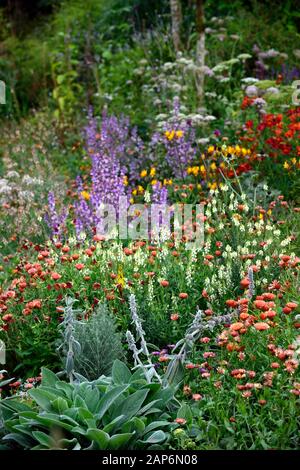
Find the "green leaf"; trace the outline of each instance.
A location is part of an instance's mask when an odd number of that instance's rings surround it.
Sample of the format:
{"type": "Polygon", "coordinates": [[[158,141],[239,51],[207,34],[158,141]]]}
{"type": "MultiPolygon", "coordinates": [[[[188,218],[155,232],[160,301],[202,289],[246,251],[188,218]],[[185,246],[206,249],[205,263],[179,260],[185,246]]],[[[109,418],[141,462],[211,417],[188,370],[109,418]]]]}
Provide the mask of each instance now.
{"type": "Polygon", "coordinates": [[[163,431],[159,430],[156,431],[146,437],[146,440],[142,441],[149,444],[155,444],[160,443],[166,440],[166,435],[163,431]]]}
{"type": "Polygon", "coordinates": [[[117,434],[111,437],[108,444],[108,449],[110,450],[114,450],[118,449],[123,448],[124,445],[128,443],[128,442],[134,434],[135,433],[125,433],[121,434],[117,434]]]}
{"type": "Polygon", "coordinates": [[[53,401],[52,404],[52,408],[57,411],[58,411],[59,414],[63,414],[62,413],[69,408],[68,403],[66,400],[60,397],[59,397],[53,401]]]}
{"type": "Polygon", "coordinates": [[[55,415],[49,415],[51,414],[47,415],[44,416],[40,415],[36,416],[36,421],[46,426],[50,429],[50,428],[55,427],[66,429],[67,431],[71,431],[73,429],[74,425],[66,423],[61,419],[55,415]]]}
{"type": "Polygon", "coordinates": [[[167,421],[154,421],[148,425],[145,429],[145,433],[147,433],[157,428],[165,427],[170,425],[171,424],[167,421]]]}
{"type": "Polygon", "coordinates": [[[150,390],[139,390],[134,393],[126,398],[124,400],[120,408],[116,409],[115,412],[115,416],[117,412],[119,414],[124,414],[126,417],[126,419],[129,419],[138,413],[149,391],[150,390]]]}
{"type": "Polygon", "coordinates": [[[142,415],[149,414],[153,412],[157,412],[157,410],[160,411],[160,409],[158,408],[154,408],[154,405],[160,403],[164,404],[163,403],[161,399],[156,399],[158,400],[154,400],[148,403],[143,407],[139,410],[138,415],[142,415]]]}
{"type": "Polygon", "coordinates": [[[56,80],[58,84],[62,84],[65,79],[65,75],[61,74],[62,75],[58,75],[56,78],[56,80]]]}
{"type": "Polygon", "coordinates": [[[64,392],[66,397],[69,399],[67,400],[72,400],[72,395],[74,388],[71,384],[61,381],[60,381],[56,383],[55,388],[64,392]]]}
{"type": "Polygon", "coordinates": [[[42,376],[42,380],[41,384],[47,386],[55,386],[57,382],[60,382],[59,378],[57,377],[55,373],[54,373],[50,370],[44,367],[42,367],[41,372],[42,376]]]}
{"type": "Polygon", "coordinates": [[[74,439],[61,439],[60,441],[60,445],[61,445],[63,449],[78,450],[82,449],[81,448],[80,444],[78,442],[77,438],[72,438],[74,439]]]}
{"type": "Polygon", "coordinates": [[[47,391],[41,389],[41,387],[38,389],[32,389],[28,392],[31,398],[33,398],[36,403],[43,409],[49,411],[51,411],[52,406],[51,405],[52,401],[57,398],[56,397],[56,396],[47,391]]]}
{"type": "Polygon", "coordinates": [[[41,445],[46,447],[49,448],[49,449],[54,447],[55,446],[55,442],[50,436],[45,433],[41,431],[33,431],[32,434],[34,437],[41,445]]]}
{"type": "Polygon", "coordinates": [[[92,413],[96,413],[97,407],[100,400],[100,393],[98,388],[96,387],[91,388],[86,392],[85,401],[88,408],[92,413]]]}
{"type": "MultiPolygon", "coordinates": [[[[101,420],[104,415],[114,402],[127,388],[127,386],[117,386],[105,394],[100,401],[97,407],[96,414],[97,412],[96,418],[100,420],[101,420]]],[[[117,414],[124,414],[121,412],[117,414]]]]}
{"type": "Polygon", "coordinates": [[[177,413],[177,418],[184,418],[189,425],[192,421],[193,417],[192,412],[190,408],[187,404],[182,404],[182,405],[180,408],[177,413]]]}
{"type": "Polygon", "coordinates": [[[117,359],[113,362],[112,373],[113,382],[116,384],[127,384],[129,383],[132,376],[132,375],[129,369],[124,363],[117,359]]]}
{"type": "Polygon", "coordinates": [[[124,415],[119,415],[121,416],[118,416],[106,425],[103,429],[103,431],[108,432],[106,433],[111,433],[116,427],[118,423],[123,422],[125,417],[124,415]]]}
{"type": "Polygon", "coordinates": [[[121,429],[122,432],[125,433],[131,432],[135,431],[140,434],[143,433],[143,432],[145,428],[145,424],[140,418],[134,417],[132,419],[124,423],[121,429]]]}
{"type": "Polygon", "coordinates": [[[12,440],[19,444],[21,447],[27,449],[32,447],[33,440],[28,438],[22,434],[12,433],[8,434],[6,434],[2,439],[6,441],[12,440]]]}
{"type": "Polygon", "coordinates": [[[90,439],[92,441],[96,442],[99,448],[99,450],[104,450],[107,448],[108,444],[110,441],[110,435],[105,432],[101,430],[97,429],[91,429],[91,428],[87,430],[86,437],[90,439]]]}

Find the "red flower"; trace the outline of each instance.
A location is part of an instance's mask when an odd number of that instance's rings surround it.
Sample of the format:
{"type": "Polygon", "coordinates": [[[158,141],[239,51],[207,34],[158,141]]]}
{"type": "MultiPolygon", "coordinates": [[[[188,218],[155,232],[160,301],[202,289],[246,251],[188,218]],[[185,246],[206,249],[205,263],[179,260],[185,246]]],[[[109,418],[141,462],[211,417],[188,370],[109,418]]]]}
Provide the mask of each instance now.
{"type": "Polygon", "coordinates": [[[78,270],[82,270],[83,269],[85,265],[82,263],[77,263],[75,266],[76,269],[78,270]]]}

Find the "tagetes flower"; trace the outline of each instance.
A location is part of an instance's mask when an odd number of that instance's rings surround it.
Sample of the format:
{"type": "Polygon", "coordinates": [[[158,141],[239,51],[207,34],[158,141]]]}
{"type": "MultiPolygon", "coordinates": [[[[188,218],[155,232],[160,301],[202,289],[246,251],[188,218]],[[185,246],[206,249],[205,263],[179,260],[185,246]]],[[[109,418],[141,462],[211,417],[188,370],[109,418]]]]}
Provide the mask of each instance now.
{"type": "Polygon", "coordinates": [[[141,178],[142,178],[146,177],[148,173],[147,170],[142,170],[140,173],[141,178]]]}
{"type": "Polygon", "coordinates": [[[123,180],[123,184],[124,186],[128,186],[129,182],[128,181],[128,177],[126,176],[124,176],[123,180]]]}
{"type": "Polygon", "coordinates": [[[154,177],[156,174],[156,168],[154,167],[153,166],[150,170],[150,174],[149,172],[150,177],[154,177]]]}

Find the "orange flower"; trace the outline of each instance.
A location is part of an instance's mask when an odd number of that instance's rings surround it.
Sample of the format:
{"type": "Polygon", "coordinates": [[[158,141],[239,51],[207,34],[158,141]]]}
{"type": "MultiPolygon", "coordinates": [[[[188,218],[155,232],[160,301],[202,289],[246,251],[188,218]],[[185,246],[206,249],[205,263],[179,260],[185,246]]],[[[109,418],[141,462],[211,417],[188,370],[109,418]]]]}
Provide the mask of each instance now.
{"type": "Polygon", "coordinates": [[[171,320],[173,321],[177,321],[179,318],[179,316],[176,312],[174,315],[173,313],[170,317],[171,320]]]}
{"type": "Polygon", "coordinates": [[[245,278],[241,280],[240,284],[241,288],[248,288],[250,284],[250,282],[248,278],[245,278]]]}
{"type": "Polygon", "coordinates": [[[75,266],[76,269],[78,270],[82,270],[84,268],[84,264],[82,263],[77,263],[75,266]]]}
{"type": "Polygon", "coordinates": [[[263,331],[268,329],[270,328],[268,324],[264,322],[259,322],[255,324],[254,323],[254,328],[259,331],[263,331]]]}
{"type": "Polygon", "coordinates": [[[231,323],[230,329],[234,331],[238,331],[245,326],[244,325],[242,322],[237,322],[232,324],[231,323]]]}
{"type": "Polygon", "coordinates": [[[61,278],[61,275],[59,273],[55,272],[54,271],[51,275],[51,277],[53,280],[57,280],[61,278]]]}
{"type": "Polygon", "coordinates": [[[181,299],[185,299],[189,296],[188,295],[187,293],[183,293],[183,292],[179,294],[179,298],[181,299]]]}
{"type": "Polygon", "coordinates": [[[298,305],[297,303],[293,302],[288,302],[286,305],[286,307],[292,310],[296,309],[298,305]]]}

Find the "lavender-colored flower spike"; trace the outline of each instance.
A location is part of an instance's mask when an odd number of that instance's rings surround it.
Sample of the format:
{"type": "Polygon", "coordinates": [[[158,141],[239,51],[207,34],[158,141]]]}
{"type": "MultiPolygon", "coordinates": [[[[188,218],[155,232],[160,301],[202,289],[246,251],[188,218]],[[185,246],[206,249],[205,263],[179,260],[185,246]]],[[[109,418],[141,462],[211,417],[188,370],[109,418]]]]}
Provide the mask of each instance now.
{"type": "Polygon", "coordinates": [[[48,211],[45,215],[45,220],[47,224],[51,230],[53,236],[60,238],[62,235],[65,225],[66,219],[68,214],[65,208],[60,214],[57,212],[54,193],[49,191],[48,198],[48,211]]]}

